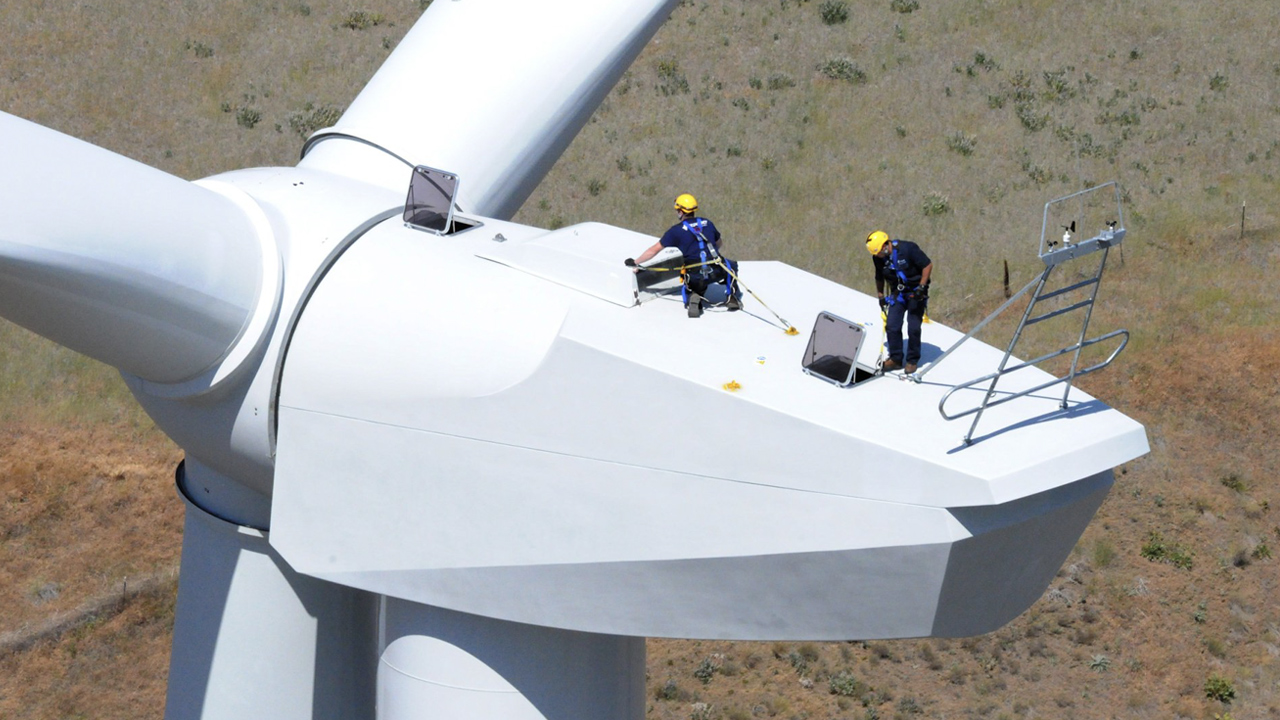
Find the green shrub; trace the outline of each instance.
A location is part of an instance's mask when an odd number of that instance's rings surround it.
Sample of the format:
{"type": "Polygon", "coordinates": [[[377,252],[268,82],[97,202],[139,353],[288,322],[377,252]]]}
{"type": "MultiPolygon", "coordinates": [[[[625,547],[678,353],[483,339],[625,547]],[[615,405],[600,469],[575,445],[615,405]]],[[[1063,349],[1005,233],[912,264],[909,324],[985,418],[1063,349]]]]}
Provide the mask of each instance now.
{"type": "Polygon", "coordinates": [[[977,51],[974,57],[973,66],[989,72],[998,70],[999,66],[993,57],[982,51],[977,51]]]}
{"type": "Polygon", "coordinates": [[[865,689],[862,683],[857,680],[852,674],[847,671],[843,671],[829,679],[829,690],[831,694],[843,697],[860,697],[865,689]]]}
{"type": "Polygon", "coordinates": [[[1193,561],[1191,553],[1178,544],[1166,544],[1161,535],[1153,531],[1140,550],[1141,556],[1153,562],[1161,562],[1172,564],[1175,568],[1190,570],[1193,566],[1193,561]]]}
{"type": "Polygon", "coordinates": [[[342,27],[354,30],[363,30],[380,25],[386,20],[381,14],[373,13],[361,10],[362,11],[352,11],[341,20],[339,24],[342,27]]]}
{"type": "Polygon", "coordinates": [[[185,44],[184,49],[192,51],[197,58],[207,58],[211,57],[215,54],[213,48],[201,42],[188,40],[185,44]]]}
{"type": "Polygon", "coordinates": [[[968,156],[972,155],[976,147],[976,138],[959,131],[947,137],[946,142],[948,149],[963,156],[968,156]]]}
{"type": "Polygon", "coordinates": [[[1205,647],[1208,653],[1212,656],[1219,659],[1225,658],[1227,652],[1226,647],[1222,641],[1216,638],[1207,638],[1205,641],[1205,647]]]}
{"type": "Polygon", "coordinates": [[[847,21],[849,16],[849,11],[847,3],[843,0],[824,0],[819,7],[819,13],[823,23],[827,25],[833,25],[843,23],[847,21]]]}
{"type": "Polygon", "coordinates": [[[311,103],[307,103],[302,110],[291,113],[287,121],[292,130],[302,137],[307,137],[319,129],[330,127],[336,124],[342,115],[343,109],[338,107],[328,105],[316,107],[311,103]]]}
{"type": "Polygon", "coordinates": [[[702,684],[706,685],[710,683],[714,676],[716,671],[716,666],[711,658],[705,658],[694,671],[694,677],[699,680],[702,684]]]}
{"type": "Polygon", "coordinates": [[[1207,698],[1219,701],[1225,703],[1230,703],[1235,697],[1235,689],[1232,683],[1227,679],[1215,673],[1209,676],[1204,685],[1204,692],[1207,698]]]}
{"type": "Polygon", "coordinates": [[[1041,113],[1033,101],[1021,101],[1015,103],[1015,113],[1022,125],[1029,131],[1034,132],[1041,130],[1049,124],[1049,115],[1046,113],[1041,113]]]}
{"type": "Polygon", "coordinates": [[[924,196],[922,203],[922,212],[927,217],[939,216],[950,212],[951,208],[947,197],[937,193],[929,193],[924,196]]]}
{"type": "Polygon", "coordinates": [[[1232,473],[1220,479],[1220,483],[1225,487],[1239,493],[1245,493],[1248,488],[1247,484],[1238,474],[1232,473]]]}
{"type": "Polygon", "coordinates": [[[1071,86],[1067,78],[1068,71],[1064,69],[1056,71],[1044,71],[1041,75],[1046,86],[1045,99],[1060,102],[1073,98],[1077,93],[1071,86]]]}
{"type": "Polygon", "coordinates": [[[1109,566],[1114,560],[1116,553],[1114,546],[1109,542],[1104,539],[1100,539],[1095,542],[1093,549],[1093,562],[1096,567],[1103,568],[1109,566]]]}
{"type": "Polygon", "coordinates": [[[690,696],[688,692],[679,687],[674,679],[668,679],[663,685],[655,689],[654,694],[655,700],[668,701],[680,701],[687,700],[690,696]]]}
{"type": "Polygon", "coordinates": [[[838,57],[827,60],[818,67],[819,72],[829,78],[860,84],[866,82],[866,73],[862,70],[849,57],[838,57]]]}
{"type": "Polygon", "coordinates": [[[890,5],[891,10],[898,13],[907,14],[919,9],[919,4],[918,0],[891,0],[890,5]]]}
{"type": "Polygon", "coordinates": [[[778,73],[770,76],[768,80],[768,88],[771,90],[776,90],[794,87],[796,83],[795,79],[788,75],[782,73],[778,73]]]}
{"type": "Polygon", "coordinates": [[[659,59],[656,66],[659,82],[657,86],[658,91],[664,96],[669,96],[690,93],[690,87],[686,77],[681,71],[678,63],[674,58],[668,57],[659,59]]]}
{"type": "Polygon", "coordinates": [[[241,107],[235,112],[236,120],[238,125],[247,129],[252,129],[262,120],[262,113],[255,109],[247,107],[241,107]]]}

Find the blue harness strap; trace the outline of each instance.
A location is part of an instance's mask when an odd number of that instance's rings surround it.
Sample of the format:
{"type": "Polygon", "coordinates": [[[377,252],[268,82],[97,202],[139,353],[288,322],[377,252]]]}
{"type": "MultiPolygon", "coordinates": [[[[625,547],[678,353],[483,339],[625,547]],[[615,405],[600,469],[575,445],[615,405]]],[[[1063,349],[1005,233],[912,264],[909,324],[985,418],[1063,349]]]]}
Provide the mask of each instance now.
{"type": "Polygon", "coordinates": [[[702,231],[709,224],[705,218],[695,218],[691,221],[683,221],[682,226],[684,230],[694,236],[698,241],[699,262],[704,264],[697,269],[698,275],[703,278],[711,277],[713,272],[709,263],[715,250],[702,231]]]}
{"type": "MultiPolygon", "coordinates": [[[[712,242],[707,239],[703,231],[710,222],[704,218],[696,217],[691,221],[682,221],[682,228],[694,236],[698,241],[699,261],[701,265],[696,268],[697,277],[701,280],[714,281],[719,274],[714,266],[728,262],[720,257],[712,242]]],[[[733,296],[735,292],[733,277],[732,273],[723,272],[725,284],[729,295],[733,296]]],[[[687,285],[682,287],[682,297],[688,302],[687,285]]]]}
{"type": "Polygon", "coordinates": [[[889,261],[899,280],[896,293],[891,295],[887,298],[890,305],[905,302],[904,293],[909,284],[908,279],[903,271],[899,269],[898,260],[898,246],[896,241],[892,241],[892,249],[889,261]]]}

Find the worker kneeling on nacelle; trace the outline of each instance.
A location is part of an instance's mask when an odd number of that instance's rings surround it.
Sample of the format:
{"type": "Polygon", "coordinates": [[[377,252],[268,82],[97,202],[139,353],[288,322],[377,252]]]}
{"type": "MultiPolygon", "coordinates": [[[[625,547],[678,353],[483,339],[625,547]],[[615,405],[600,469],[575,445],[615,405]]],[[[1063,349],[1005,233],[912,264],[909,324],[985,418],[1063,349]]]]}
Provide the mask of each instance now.
{"type": "Polygon", "coordinates": [[[635,267],[650,260],[665,247],[675,247],[681,251],[683,260],[681,271],[683,279],[682,295],[689,317],[700,317],[705,306],[723,306],[732,312],[741,309],[741,291],[737,282],[738,267],[736,263],[723,257],[719,251],[722,240],[720,232],[710,220],[696,216],[697,202],[693,195],[683,194],[674,200],[679,219],[657,242],[638,257],[625,261],[628,266],[635,267]]]}

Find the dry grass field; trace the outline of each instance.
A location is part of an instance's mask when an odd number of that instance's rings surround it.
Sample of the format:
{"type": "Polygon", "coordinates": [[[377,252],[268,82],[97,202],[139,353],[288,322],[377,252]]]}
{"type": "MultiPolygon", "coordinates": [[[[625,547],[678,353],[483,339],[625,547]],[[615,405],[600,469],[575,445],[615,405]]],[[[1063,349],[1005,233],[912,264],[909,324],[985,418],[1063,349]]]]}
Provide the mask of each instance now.
{"type": "MultiPolygon", "coordinates": [[[[1271,0],[1215,4],[1161,0],[685,0],[515,219],[546,228],[595,219],[658,235],[670,220],[671,197],[693,191],[738,259],[779,259],[865,291],[872,281],[860,239],[876,227],[921,242],[937,263],[931,314],[945,323],[968,327],[1001,302],[1004,262],[1016,290],[1034,274],[1042,204],[1094,183],[1117,179],[1123,188],[1128,241],[1107,272],[1095,328],[1129,327],[1134,340],[1114,367],[1084,380],[1087,389],[1147,424],[1153,453],[1119,470],[1114,490],[1044,598],[1005,629],[977,638],[860,643],[733,643],[656,640],[649,642],[649,717],[666,719],[827,718],[1171,718],[1247,720],[1280,716],[1280,517],[1275,438],[1280,437],[1280,297],[1273,282],[1280,259],[1280,49],[1274,31],[1280,12],[1271,0]]],[[[160,718],[183,512],[170,483],[180,453],[136,408],[114,372],[0,323],[0,718],[160,718]]],[[[419,1],[160,0],[8,0],[0,5],[0,108],[190,179],[238,167],[295,163],[303,135],[339,113],[421,12],[419,1]]],[[[1001,342],[1009,326],[996,324],[984,337],[1001,342]]],[[[1034,336],[1025,355],[1056,340],[1034,336]]]]}

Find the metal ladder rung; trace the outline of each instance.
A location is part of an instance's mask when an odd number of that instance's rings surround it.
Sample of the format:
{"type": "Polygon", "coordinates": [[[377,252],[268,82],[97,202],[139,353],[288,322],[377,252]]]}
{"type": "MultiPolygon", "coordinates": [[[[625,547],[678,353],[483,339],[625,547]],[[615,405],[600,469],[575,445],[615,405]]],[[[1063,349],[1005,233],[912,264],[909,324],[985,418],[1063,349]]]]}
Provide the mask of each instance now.
{"type": "Polygon", "coordinates": [[[1024,325],[1032,325],[1052,318],[1093,304],[1093,298],[1079,302],[1065,308],[1050,312],[1040,316],[1026,320],[1024,325]]]}
{"type": "Polygon", "coordinates": [[[1086,286],[1098,283],[1100,278],[1096,276],[1093,278],[1082,281],[1073,285],[1062,288],[1046,294],[1040,295],[1036,298],[1037,302],[1055,297],[1086,286]]]}

